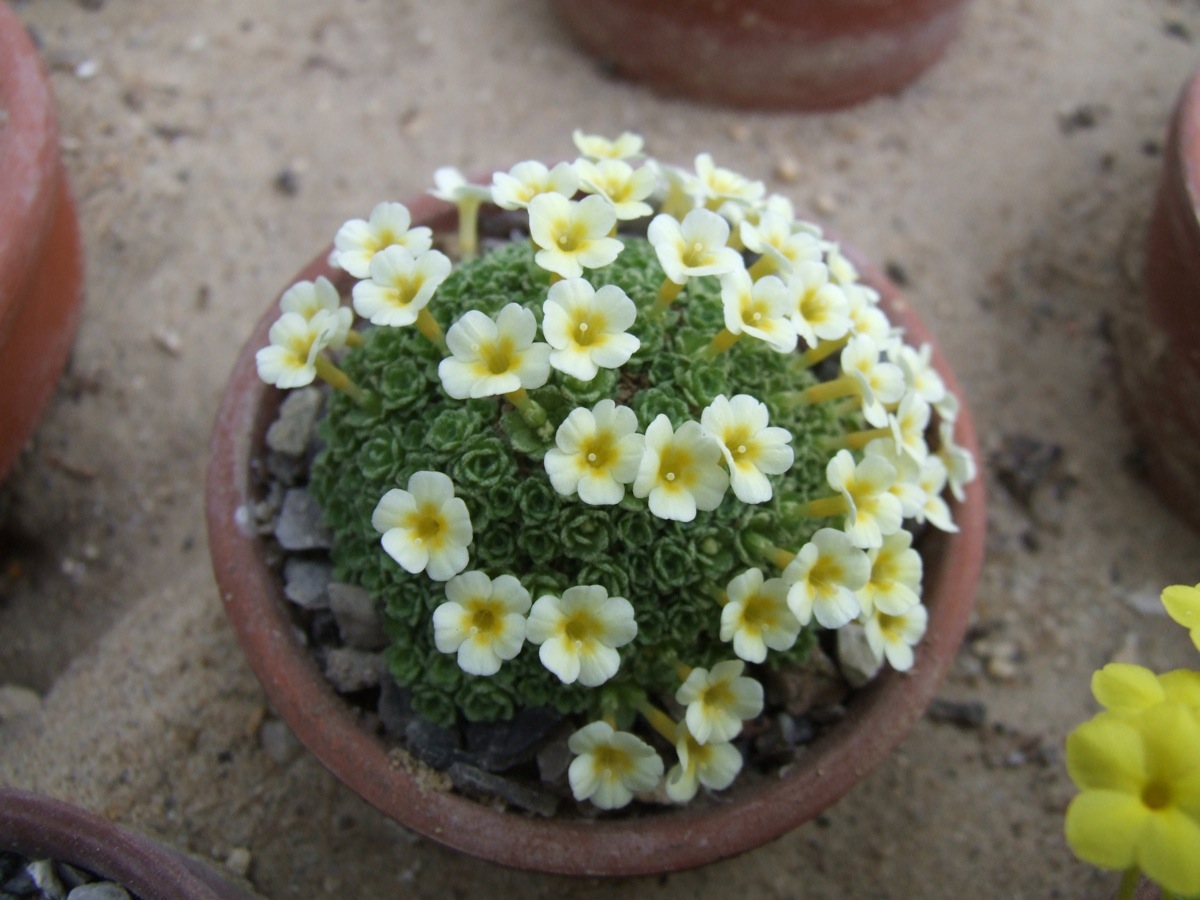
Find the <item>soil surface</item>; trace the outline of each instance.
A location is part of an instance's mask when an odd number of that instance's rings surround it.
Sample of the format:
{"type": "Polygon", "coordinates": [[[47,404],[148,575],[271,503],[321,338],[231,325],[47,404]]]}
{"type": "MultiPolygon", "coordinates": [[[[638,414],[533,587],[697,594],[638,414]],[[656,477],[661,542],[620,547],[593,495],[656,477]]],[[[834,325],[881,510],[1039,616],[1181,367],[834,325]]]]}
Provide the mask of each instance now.
{"type": "Polygon", "coordinates": [[[63,152],[78,196],[88,264],[84,319],[69,369],[40,429],[0,493],[0,750],[0,780],[73,801],[246,875],[265,897],[720,897],[735,889],[745,897],[1104,897],[1117,880],[1074,861],[1061,836],[1061,816],[1073,793],[1061,759],[1064,734],[1095,710],[1088,689],[1091,670],[1116,658],[1163,670],[1198,662],[1188,638],[1156,605],[1162,585],[1200,581],[1200,537],[1166,512],[1138,475],[1136,442],[1123,420],[1110,334],[1141,309],[1141,247],[1171,108],[1198,55],[1200,1],[1180,0],[976,0],[945,60],[904,93],[830,115],[747,114],[666,100],[611,78],[577,51],[542,0],[164,3],[147,0],[31,0],[15,6],[43,48],[60,105],[63,152]],[[221,610],[205,550],[201,494],[209,430],[225,377],[250,326],[344,220],[427,189],[438,164],[484,173],[526,158],[572,157],[572,128],[609,134],[638,129],[657,158],[686,165],[700,151],[787,194],[890,271],[937,334],[971,405],[984,448],[991,531],[974,628],[941,695],[947,701],[981,705],[984,721],[925,718],[891,758],[827,814],[759,851],[700,870],[652,880],[578,881],[513,872],[451,853],[382,817],[328,775],[276,722],[221,610]]]}

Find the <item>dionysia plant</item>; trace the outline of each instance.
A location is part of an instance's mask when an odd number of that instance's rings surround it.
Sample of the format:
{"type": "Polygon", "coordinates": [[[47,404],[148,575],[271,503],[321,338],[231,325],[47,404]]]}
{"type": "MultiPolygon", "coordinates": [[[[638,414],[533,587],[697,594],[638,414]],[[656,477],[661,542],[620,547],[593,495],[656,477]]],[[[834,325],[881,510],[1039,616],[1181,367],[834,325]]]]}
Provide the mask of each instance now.
{"type": "MultiPolygon", "coordinates": [[[[1068,843],[1079,858],[1105,868],[1125,870],[1118,898],[1131,898],[1142,873],[1160,886],[1164,898],[1200,896],[1200,671],[1176,670],[1159,676],[1138,665],[1110,663],[1094,674],[1091,687],[1096,700],[1106,710],[1076,728],[1067,738],[1067,763],[1070,776],[1081,792],[1068,807],[1065,824],[1068,843]]],[[[1200,650],[1200,586],[1174,585],[1163,590],[1162,600],[1170,617],[1189,630],[1194,643],[1200,650]]]]}
{"type": "Polygon", "coordinates": [[[580,159],[552,167],[528,160],[478,186],[451,169],[438,170],[434,195],[457,206],[459,232],[440,241],[399,203],[384,203],[338,230],[331,261],[355,277],[351,313],[325,278],[292,286],[257,362],[262,379],[286,389],[324,378],[333,388],[309,485],[334,533],[335,575],[372,592],[387,619],[391,675],[410,691],[416,712],[435,722],[505,720],[523,708],[548,707],[577,720],[568,779],[576,797],[608,810],[659,788],[676,803],[730,785],[743,765],[737,737],[763,710],[762,668],[804,661],[822,630],[842,630],[879,665],[909,669],[926,622],[913,526],[955,530],[945,492],[961,496],[975,462],[952,438],[958,405],[930,363],[930,348],[908,346],[846,257],[816,226],[797,220],[788,201],[701,155],[689,171],[642,158],[642,138],[627,133],[614,141],[575,133],[580,159]],[[514,229],[508,240],[480,244],[478,213],[483,203],[498,207],[514,229]]]}

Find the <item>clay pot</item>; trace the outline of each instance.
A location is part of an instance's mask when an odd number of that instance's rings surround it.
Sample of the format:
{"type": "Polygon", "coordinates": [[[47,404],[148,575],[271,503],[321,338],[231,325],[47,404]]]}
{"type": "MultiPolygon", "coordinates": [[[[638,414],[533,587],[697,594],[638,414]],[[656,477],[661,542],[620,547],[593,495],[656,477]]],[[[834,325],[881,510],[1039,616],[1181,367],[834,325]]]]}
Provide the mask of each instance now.
{"type": "Polygon", "coordinates": [[[1122,384],[1131,416],[1140,435],[1148,479],[1166,503],[1194,527],[1200,528],[1200,285],[1200,111],[1200,69],[1184,88],[1171,124],[1147,238],[1145,272],[1146,313],[1123,324],[1117,335],[1122,374],[1122,384]]]}
{"type": "Polygon", "coordinates": [[[966,0],[594,0],[585,4],[572,0],[553,0],[553,5],[579,45],[617,75],[644,83],[657,91],[699,101],[753,109],[824,110],[849,106],[881,93],[897,93],[939,58],[961,26],[966,0]]]}
{"type": "Polygon", "coordinates": [[[118,883],[145,900],[250,900],[252,895],[236,888],[203,863],[186,857],[71,804],[12,788],[0,788],[0,851],[10,851],[32,859],[48,858],[87,870],[103,879],[118,883]]]}
{"type": "Polygon", "coordinates": [[[60,158],[52,95],[46,73],[25,29],[8,6],[0,2],[0,481],[4,478],[34,428],[65,365],[78,322],[82,281],[82,258],[75,208],[60,158]]]}
{"type": "MultiPolygon", "coordinates": [[[[501,812],[456,794],[431,790],[390,760],[384,740],[362,728],[355,713],[333,690],[296,634],[279,573],[271,565],[268,543],[245,526],[247,506],[257,501],[254,472],[265,453],[264,434],[277,415],[284,393],[259,381],[254,359],[279,311],[273,299],[237,360],[217,415],[207,476],[206,505],[210,549],[221,596],[242,645],[275,710],[302,741],[340,780],[391,818],[437,842],[504,865],[554,873],[621,876],[663,873],[697,866],[759,847],[819,814],[877,766],[920,717],[946,675],[965,632],[982,561],[985,523],[983,491],[979,479],[968,486],[965,503],[953,507],[958,534],[929,533],[923,543],[929,625],[913,670],[905,675],[888,670],[855,697],[844,720],[821,735],[782,778],[723,791],[720,805],[676,808],[638,817],[590,820],[540,819],[501,812]]],[[[855,259],[866,281],[879,290],[892,321],[905,327],[912,343],[933,342],[930,334],[893,285],[876,270],[855,259]]],[[[415,224],[451,231],[456,221],[451,207],[423,196],[409,206],[415,224]]],[[[330,270],[323,251],[294,280],[328,276],[346,296],[353,281],[345,272],[330,270]]],[[[957,424],[957,441],[979,456],[970,412],[964,407],[957,424]]],[[[962,396],[936,344],[932,360],[949,388],[962,396]]]]}

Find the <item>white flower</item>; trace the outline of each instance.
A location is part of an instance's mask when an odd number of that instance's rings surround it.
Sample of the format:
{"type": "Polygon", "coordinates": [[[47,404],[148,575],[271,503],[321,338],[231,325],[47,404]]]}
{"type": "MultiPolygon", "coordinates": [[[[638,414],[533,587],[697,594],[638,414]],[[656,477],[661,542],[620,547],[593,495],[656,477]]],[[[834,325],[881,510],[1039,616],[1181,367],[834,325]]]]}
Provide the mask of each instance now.
{"type": "Polygon", "coordinates": [[[644,143],[642,136],[632,132],[625,131],[613,141],[601,136],[585,134],[581,129],[575,129],[572,134],[572,140],[577,149],[586,158],[592,160],[617,159],[633,159],[641,156],[644,143]]]}
{"type": "Polygon", "coordinates": [[[779,213],[768,210],[761,213],[756,222],[744,218],[739,227],[742,240],[748,250],[767,257],[774,265],[776,269],[786,275],[790,275],[796,266],[805,262],[819,262],[822,255],[821,243],[813,233],[805,230],[795,230],[791,218],[779,213]]]}
{"type": "Polygon", "coordinates": [[[768,648],[780,651],[790,649],[797,639],[801,626],[788,607],[787,599],[789,584],[779,577],[765,580],[760,569],[752,568],[730,580],[726,590],[728,601],[722,609],[720,632],[721,641],[732,641],[735,654],[748,662],[761,663],[765,660],[768,648]]]}
{"type": "Polygon", "coordinates": [[[492,199],[491,191],[488,186],[475,184],[468,181],[456,167],[440,167],[434,173],[435,187],[428,192],[435,198],[458,205],[475,205],[492,199]]]}
{"type": "Polygon", "coordinates": [[[685,723],[679,723],[675,747],[679,762],[668,771],[665,786],[667,796],[676,803],[686,803],[694,797],[700,784],[711,790],[723,790],[733,782],[743,766],[743,760],[739,751],[730,742],[720,741],[698,742],[688,729],[685,723]]]}
{"type": "Polygon", "coordinates": [[[694,519],[698,510],[711,511],[720,505],[728,484],[728,476],[719,464],[722,452],[716,441],[697,422],[687,421],[675,432],[667,415],[659,414],[646,431],[645,448],[633,486],[634,497],[649,498],[650,512],[661,518],[687,522],[694,519]]]}
{"type": "Polygon", "coordinates": [[[373,324],[399,327],[414,324],[421,310],[427,306],[435,291],[450,273],[451,263],[448,257],[436,250],[429,250],[415,257],[406,248],[393,246],[373,256],[369,270],[371,279],[358,282],[353,289],[353,302],[355,311],[373,324]]]}
{"type": "Polygon", "coordinates": [[[889,357],[901,367],[910,390],[919,395],[924,401],[933,406],[942,402],[947,393],[943,380],[931,363],[932,348],[929,343],[922,344],[919,350],[900,342],[889,357]]]}
{"type": "Polygon", "coordinates": [[[866,638],[877,659],[881,660],[885,657],[892,668],[898,671],[908,671],[912,667],[914,660],[913,648],[923,636],[927,627],[928,613],[923,604],[917,603],[902,613],[893,615],[877,610],[864,623],[866,638]]]}
{"type": "Polygon", "coordinates": [[[769,426],[769,412],[765,404],[750,395],[740,394],[730,399],[721,394],[701,413],[701,422],[703,429],[716,440],[729,468],[731,486],[738,499],[746,503],[762,503],[771,499],[774,490],[767,476],[785,473],[794,462],[794,450],[788,445],[793,436],[784,428],[769,426]]]}
{"type": "Polygon", "coordinates": [[[537,326],[533,313],[517,304],[511,302],[501,310],[495,320],[476,310],[468,310],[446,333],[446,344],[452,355],[439,363],[438,374],[448,395],[456,399],[478,398],[509,393],[523,388],[534,389],[543,386],[548,379],[550,370],[549,356],[550,348],[546,343],[534,342],[537,326]]]}
{"type": "Polygon", "coordinates": [[[441,653],[457,653],[457,661],[463,671],[476,675],[493,675],[499,670],[501,663],[518,655],[525,640],[525,614],[530,609],[531,599],[529,593],[513,576],[505,574],[492,579],[482,572],[470,571],[455,576],[446,583],[447,600],[434,611],[433,620],[435,645],[441,653]]]}
{"type": "Polygon", "coordinates": [[[868,443],[864,450],[865,456],[880,456],[892,465],[896,470],[897,478],[889,490],[900,502],[901,514],[903,518],[915,518],[926,503],[925,492],[920,483],[921,473],[921,465],[908,454],[896,446],[895,438],[878,438],[868,443]]]}
{"type": "Polygon", "coordinates": [[[589,800],[600,809],[617,809],[629,804],[635,791],[642,792],[652,791],[658,784],[664,769],[663,761],[650,746],[631,733],[615,731],[607,722],[599,721],[585,726],[570,736],[567,747],[577,755],[569,766],[568,777],[575,798],[580,801],[589,800]]]}
{"type": "Polygon", "coordinates": [[[897,365],[880,360],[880,349],[875,340],[865,335],[855,335],[841,352],[840,361],[843,373],[855,379],[864,416],[871,425],[883,428],[889,423],[885,406],[899,401],[904,393],[905,383],[903,373],[897,365]]]}
{"type": "Polygon", "coordinates": [[[760,181],[752,181],[732,170],[714,165],[711,154],[701,153],[695,159],[695,176],[689,179],[688,188],[697,205],[714,209],[731,200],[739,205],[750,206],[761,200],[765,194],[765,185],[760,181]]]}
{"type": "Polygon", "coordinates": [[[637,433],[637,417],[629,407],[617,406],[612,399],[598,401],[591,411],[581,408],[573,409],[556,431],[556,446],[547,451],[544,464],[552,485],[559,494],[570,495],[577,491],[582,502],[594,505],[611,505],[619,502],[625,495],[625,485],[634,482],[644,447],[644,436],[637,433]]]}
{"type": "Polygon", "coordinates": [[[631,220],[649,216],[653,211],[650,205],[644,202],[655,190],[657,183],[655,171],[647,167],[635,169],[622,160],[608,159],[597,163],[581,159],[577,164],[580,186],[585,192],[605,197],[613,207],[617,219],[623,221],[631,220]]]}
{"type": "Polygon", "coordinates": [[[870,574],[870,562],[865,553],[854,546],[844,532],[824,527],[817,531],[810,542],[805,545],[783,572],[783,578],[789,584],[788,605],[801,625],[808,625],[814,616],[821,626],[828,629],[839,628],[854,619],[862,610],[856,593],[866,584],[870,574]]]}
{"type": "Polygon", "coordinates": [[[733,334],[747,334],[765,342],[775,351],[785,353],[794,352],[797,342],[796,332],[789,317],[792,310],[791,296],[786,285],[775,276],[766,276],[755,282],[744,268],[739,268],[720,277],[725,328],[733,334]]]}
{"type": "Polygon", "coordinates": [[[376,253],[391,246],[402,246],[415,256],[429,249],[431,245],[431,229],[427,227],[410,228],[411,218],[409,211],[402,203],[384,202],[375,206],[368,220],[354,219],[345,222],[337,232],[334,241],[334,256],[338,265],[356,278],[368,278],[370,262],[376,253]]]}
{"type": "MultiPolygon", "coordinates": [[[[838,245],[832,242],[827,242],[825,249],[826,253],[825,258],[832,278],[835,283],[842,286],[855,285],[859,280],[859,275],[856,268],[845,256],[838,245]]],[[[866,296],[870,298],[873,291],[866,296]]],[[[876,294],[873,299],[878,299],[876,294]]]]}
{"type": "Polygon", "coordinates": [[[924,500],[915,517],[918,522],[928,522],[943,531],[956,533],[959,529],[953,520],[948,504],[941,495],[947,485],[947,468],[939,455],[929,455],[921,465],[918,484],[924,495],[924,500]]]}
{"type": "Polygon", "coordinates": [[[338,317],[326,310],[318,310],[310,319],[297,312],[285,312],[269,329],[269,345],[256,351],[256,363],[259,378],[282,389],[298,388],[309,384],[316,378],[316,362],[318,354],[328,345],[339,327],[338,317]]]}
{"type": "Polygon", "coordinates": [[[741,255],[735,250],[726,246],[730,231],[728,223],[719,215],[704,209],[692,209],[681,222],[667,214],[660,214],[651,221],[647,234],[667,277],[676,284],[685,284],[690,276],[719,275],[744,267],[741,255]]]}
{"type": "MultiPolygon", "coordinates": [[[[977,474],[975,460],[972,453],[954,442],[954,420],[943,416],[938,428],[939,444],[936,454],[944,464],[948,484],[954,497],[961,502],[965,499],[965,485],[973,481],[977,474]]],[[[954,396],[947,393],[947,397],[954,396]]],[[[953,412],[957,413],[956,406],[953,412]]]]}
{"type": "Polygon", "coordinates": [[[743,721],[757,716],[763,709],[763,687],[757,680],[742,675],[746,664],[740,660],[719,662],[710,669],[694,668],[675,694],[676,701],[686,708],[686,723],[689,731],[698,743],[729,741],[742,730],[743,721]]]}
{"type": "Polygon", "coordinates": [[[821,341],[838,341],[850,332],[852,323],[849,310],[849,302],[843,289],[829,280],[829,269],[821,262],[802,261],[795,266],[788,284],[793,296],[792,323],[798,335],[809,347],[815,347],[821,341]]]}
{"type": "Polygon", "coordinates": [[[921,588],[922,560],[916,550],[912,549],[912,534],[903,529],[884,538],[881,547],[867,551],[871,566],[869,579],[858,594],[863,613],[869,615],[877,611],[891,615],[899,615],[918,603],[921,588]]]}
{"type": "Polygon", "coordinates": [[[543,335],[553,349],[548,358],[552,367],[582,381],[591,381],[601,368],[620,368],[640,346],[639,338],[626,332],[634,323],[637,313],[634,303],[618,285],[606,285],[597,290],[583,278],[567,278],[552,285],[543,306],[543,335]]]}
{"type": "Polygon", "coordinates": [[[291,286],[280,298],[280,308],[283,313],[292,312],[297,313],[309,320],[320,311],[329,312],[334,318],[334,330],[329,339],[328,347],[335,350],[344,346],[354,318],[352,310],[341,305],[339,294],[327,277],[320,276],[314,281],[301,281],[291,286]]]}
{"type": "Polygon", "coordinates": [[[872,289],[860,284],[839,282],[835,279],[836,283],[843,289],[848,305],[848,312],[851,322],[851,333],[871,338],[879,346],[883,346],[892,334],[891,326],[884,312],[877,306],[878,294],[872,289]]]}
{"type": "Polygon", "coordinates": [[[454,496],[454,486],[450,478],[440,472],[418,471],[409,478],[406,490],[390,489],[379,502],[372,515],[372,526],[382,534],[382,546],[386,552],[411,574],[426,572],[434,581],[446,581],[465,568],[468,561],[467,547],[472,542],[473,534],[469,513],[462,499],[454,496]]]}
{"type": "Polygon", "coordinates": [[[850,451],[841,450],[829,462],[826,469],[827,481],[831,488],[841,494],[847,505],[845,532],[858,548],[881,547],[883,536],[899,531],[902,524],[901,501],[890,491],[897,479],[896,468],[880,455],[866,455],[857,465],[850,451]]]}
{"type": "Polygon", "coordinates": [[[529,223],[532,240],[540,248],[535,255],[537,265],[564,278],[579,278],[585,269],[599,268],[613,263],[623,246],[620,241],[609,236],[616,222],[613,206],[600,196],[590,196],[576,202],[556,193],[543,193],[529,202],[529,223]]]}
{"type": "Polygon", "coordinates": [[[928,403],[916,391],[909,391],[902,398],[895,412],[889,415],[889,422],[897,448],[911,457],[919,463],[923,461],[929,452],[925,437],[932,410],[928,403]]]}
{"type": "Polygon", "coordinates": [[[577,682],[588,687],[598,686],[613,676],[619,668],[620,658],[616,649],[630,642],[636,636],[637,628],[632,605],[623,597],[609,597],[603,585],[570,586],[561,597],[546,595],[535,601],[528,617],[526,635],[530,642],[539,646],[539,656],[544,666],[567,684],[577,682]]]}
{"type": "Polygon", "coordinates": [[[559,163],[551,170],[539,161],[525,161],[517,164],[507,173],[497,172],[493,175],[492,198],[496,205],[507,210],[526,209],[533,198],[543,193],[557,193],[569,198],[574,196],[579,186],[579,178],[575,167],[569,163],[559,163]]]}

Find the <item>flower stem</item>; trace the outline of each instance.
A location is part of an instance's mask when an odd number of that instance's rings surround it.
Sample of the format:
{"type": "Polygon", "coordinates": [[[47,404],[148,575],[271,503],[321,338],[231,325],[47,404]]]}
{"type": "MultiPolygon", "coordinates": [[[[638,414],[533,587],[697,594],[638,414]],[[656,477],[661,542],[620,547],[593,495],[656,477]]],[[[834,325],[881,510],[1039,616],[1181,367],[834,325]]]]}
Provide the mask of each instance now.
{"type": "Polygon", "coordinates": [[[536,429],[546,423],[547,417],[545,410],[535,401],[530,398],[525,388],[519,388],[515,391],[510,392],[504,395],[532,428],[536,429]]]}
{"type": "Polygon", "coordinates": [[[786,569],[789,564],[794,560],[796,554],[778,547],[771,546],[766,555],[770,562],[779,569],[786,569]]]}
{"type": "Polygon", "coordinates": [[[667,278],[664,281],[659,291],[657,308],[659,312],[664,312],[678,296],[684,285],[678,284],[667,278]]]}
{"type": "Polygon", "coordinates": [[[314,361],[314,365],[317,375],[336,389],[346,394],[361,406],[366,404],[366,393],[352,381],[347,375],[325,356],[319,354],[314,361]]]}
{"type": "Polygon", "coordinates": [[[852,375],[843,375],[837,378],[810,386],[801,393],[801,400],[810,405],[853,395],[859,392],[858,382],[852,375]]]}
{"type": "Polygon", "coordinates": [[[460,260],[468,260],[474,258],[478,251],[478,214],[481,203],[480,199],[472,197],[460,201],[458,205],[459,227],[458,231],[460,260]]]}
{"type": "Polygon", "coordinates": [[[849,341],[849,336],[841,339],[832,341],[822,341],[816,346],[808,349],[798,358],[797,365],[805,369],[815,366],[830,356],[844,348],[849,341]]]}
{"type": "Polygon", "coordinates": [[[427,309],[422,308],[419,313],[415,324],[420,333],[443,352],[447,350],[445,338],[440,326],[427,309]]]}
{"type": "Polygon", "coordinates": [[[778,269],[774,260],[766,254],[762,254],[751,266],[747,271],[753,281],[757,281],[763,276],[774,273],[778,269]]]}
{"type": "Polygon", "coordinates": [[[818,498],[809,501],[805,506],[805,511],[810,517],[821,518],[845,515],[848,511],[846,499],[839,494],[826,497],[818,498]]]}
{"type": "Polygon", "coordinates": [[[1136,888],[1140,878],[1141,873],[1139,867],[1134,865],[1124,871],[1121,880],[1117,895],[1117,900],[1132,900],[1136,888]]]}
{"type": "Polygon", "coordinates": [[[363,341],[362,335],[359,332],[351,330],[346,334],[346,345],[352,347],[362,346],[363,341]]]}
{"type": "Polygon", "coordinates": [[[704,356],[711,358],[730,348],[740,339],[741,335],[733,333],[724,327],[712,340],[708,346],[702,351],[704,356]]]}
{"type": "Polygon", "coordinates": [[[666,713],[644,700],[637,705],[638,711],[658,734],[673,745],[676,739],[676,731],[677,725],[666,713]]]}
{"type": "Polygon", "coordinates": [[[883,427],[864,430],[850,433],[834,439],[831,443],[835,446],[851,449],[863,449],[872,441],[881,438],[890,438],[894,436],[891,428],[883,427]]]}

